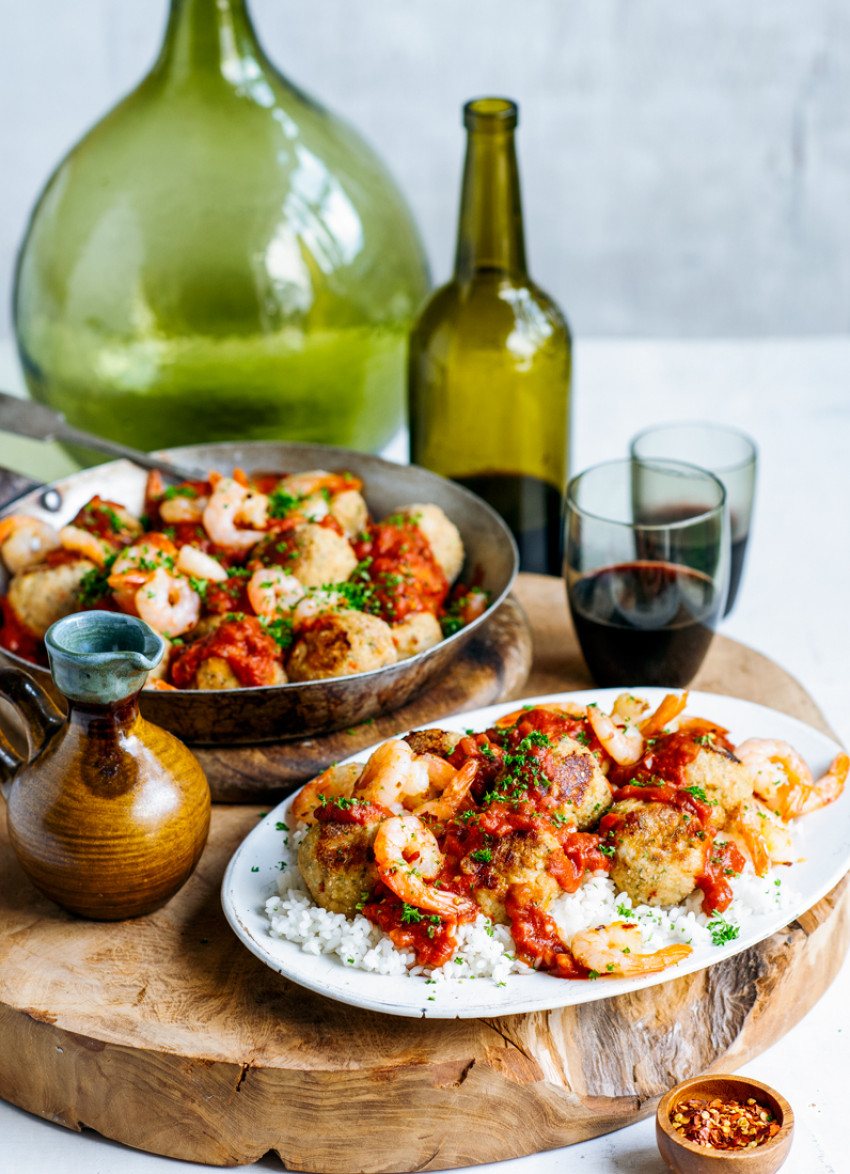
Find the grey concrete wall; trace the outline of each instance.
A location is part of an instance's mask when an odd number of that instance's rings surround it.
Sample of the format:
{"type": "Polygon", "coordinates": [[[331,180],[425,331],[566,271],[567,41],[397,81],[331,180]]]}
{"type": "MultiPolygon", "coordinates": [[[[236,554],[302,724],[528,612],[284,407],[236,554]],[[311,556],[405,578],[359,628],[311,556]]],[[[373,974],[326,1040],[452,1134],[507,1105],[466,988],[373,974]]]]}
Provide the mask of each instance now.
{"type": "MultiPolygon", "coordinates": [[[[843,333],[850,329],[850,3],[846,0],[252,0],[252,11],[268,52],[287,75],[353,122],[383,154],[408,194],[425,236],[436,280],[446,277],[451,266],[463,143],[458,113],[464,99],[486,93],[507,94],[521,102],[520,154],[531,272],[559,300],[578,333],[673,336],[843,333]]],[[[0,290],[7,303],[14,253],[33,199],[60,155],[145,72],[155,53],[165,20],[166,0],[0,0],[0,290]]]]}

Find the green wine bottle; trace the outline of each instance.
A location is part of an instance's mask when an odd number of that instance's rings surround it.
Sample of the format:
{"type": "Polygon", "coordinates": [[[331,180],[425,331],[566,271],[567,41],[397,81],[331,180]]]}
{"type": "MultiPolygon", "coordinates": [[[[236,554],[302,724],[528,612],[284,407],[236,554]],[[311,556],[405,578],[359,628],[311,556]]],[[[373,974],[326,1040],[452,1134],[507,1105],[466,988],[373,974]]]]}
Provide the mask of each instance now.
{"type": "Polygon", "coordinates": [[[412,328],[409,362],[411,460],[468,487],[489,502],[508,523],[518,543],[522,570],[560,574],[562,554],[562,504],[568,469],[571,366],[571,341],[567,324],[554,302],[533,283],[527,273],[514,131],[519,117],[516,104],[503,98],[484,98],[466,104],[463,113],[468,136],[454,278],[429,297],[412,328]]]}
{"type": "Polygon", "coordinates": [[[262,50],[244,0],[172,0],[160,58],[142,82],[83,138],[60,164],[37,203],[19,258],[14,304],[17,341],[31,397],[61,411],[77,426],[144,449],[182,442],[258,439],[324,442],[375,450],[391,438],[404,419],[408,329],[429,285],[425,256],[408,205],[385,167],[354,131],[284,79],[262,50]]]}

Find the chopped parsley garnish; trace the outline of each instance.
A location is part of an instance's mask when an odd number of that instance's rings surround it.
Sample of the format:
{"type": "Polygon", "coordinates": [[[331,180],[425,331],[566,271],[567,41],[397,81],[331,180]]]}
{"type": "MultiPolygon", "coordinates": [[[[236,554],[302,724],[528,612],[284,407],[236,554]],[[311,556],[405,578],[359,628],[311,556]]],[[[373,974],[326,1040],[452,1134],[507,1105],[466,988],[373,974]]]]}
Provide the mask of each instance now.
{"type": "Polygon", "coordinates": [[[738,938],[740,933],[740,928],[720,918],[710,922],[707,927],[712,935],[712,941],[715,946],[721,946],[738,938]]]}
{"type": "Polygon", "coordinates": [[[271,620],[258,615],[258,620],[267,634],[284,650],[290,647],[293,641],[292,621],[284,617],[278,617],[271,620]]]}
{"type": "Polygon", "coordinates": [[[177,497],[181,497],[193,499],[198,497],[198,493],[191,485],[178,485],[168,487],[162,496],[162,500],[169,501],[177,497]]]}
{"type": "Polygon", "coordinates": [[[492,853],[491,849],[485,847],[474,851],[470,855],[471,859],[479,863],[490,863],[492,860],[492,853]]]}
{"type": "Polygon", "coordinates": [[[208,580],[189,575],[189,582],[191,587],[202,600],[206,600],[208,585],[208,580]]]}
{"type": "Polygon", "coordinates": [[[268,508],[268,515],[273,518],[284,518],[291,512],[299,507],[303,500],[300,496],[292,494],[277,486],[268,496],[269,503],[268,508]]]}
{"type": "Polygon", "coordinates": [[[102,568],[93,568],[85,573],[80,580],[75,591],[76,598],[82,607],[99,603],[110,591],[108,580],[112,567],[117,557],[116,552],[107,558],[102,568]]]}

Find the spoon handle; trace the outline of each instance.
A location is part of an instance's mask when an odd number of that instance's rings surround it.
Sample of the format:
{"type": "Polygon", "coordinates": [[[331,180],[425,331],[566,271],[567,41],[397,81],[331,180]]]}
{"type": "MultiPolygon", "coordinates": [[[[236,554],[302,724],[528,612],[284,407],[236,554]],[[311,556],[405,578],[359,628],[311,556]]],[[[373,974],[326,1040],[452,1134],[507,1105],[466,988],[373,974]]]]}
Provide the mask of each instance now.
{"type": "Polygon", "coordinates": [[[67,423],[64,415],[39,404],[0,391],[0,430],[44,442],[61,441],[91,448],[117,458],[124,458],[145,469],[158,470],[180,481],[207,477],[205,472],[179,466],[168,460],[159,458],[108,439],[78,429],[67,423]]]}

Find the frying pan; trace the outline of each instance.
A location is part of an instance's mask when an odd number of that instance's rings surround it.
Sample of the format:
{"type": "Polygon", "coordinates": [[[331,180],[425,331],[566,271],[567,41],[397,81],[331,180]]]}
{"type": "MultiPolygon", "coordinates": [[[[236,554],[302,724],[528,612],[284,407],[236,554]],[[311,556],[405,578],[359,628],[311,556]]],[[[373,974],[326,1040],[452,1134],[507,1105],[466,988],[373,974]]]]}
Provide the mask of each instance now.
{"type": "MultiPolygon", "coordinates": [[[[482,616],[432,648],[391,666],[330,680],[216,691],[194,690],[164,691],[143,690],[140,703],[143,716],[195,745],[235,745],[303,738],[345,728],[400,708],[422,689],[450,670],[464,645],[479,627],[486,623],[508,594],[517,571],[518,557],[512,535],[500,517],[483,501],[465,489],[416,466],[397,465],[377,457],[336,447],[268,442],[199,444],[165,450],[162,455],[178,465],[229,474],[238,466],[246,471],[298,472],[314,469],[349,470],[362,479],[371,515],[379,520],[405,504],[430,503],[440,506],[460,530],[466,555],[460,581],[477,584],[490,592],[490,604],[482,616]]],[[[142,512],[147,472],[126,460],[118,460],[76,473],[20,497],[0,511],[0,515],[25,512],[59,527],[69,521],[94,494],[121,503],[136,515],[142,512]]],[[[2,649],[1,655],[50,687],[49,672],[2,649]]],[[[6,590],[6,572],[0,572],[0,588],[6,590]]]]}

